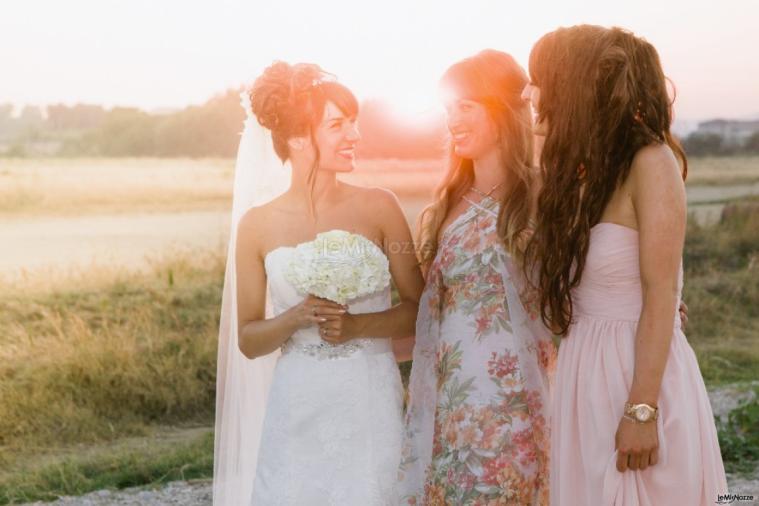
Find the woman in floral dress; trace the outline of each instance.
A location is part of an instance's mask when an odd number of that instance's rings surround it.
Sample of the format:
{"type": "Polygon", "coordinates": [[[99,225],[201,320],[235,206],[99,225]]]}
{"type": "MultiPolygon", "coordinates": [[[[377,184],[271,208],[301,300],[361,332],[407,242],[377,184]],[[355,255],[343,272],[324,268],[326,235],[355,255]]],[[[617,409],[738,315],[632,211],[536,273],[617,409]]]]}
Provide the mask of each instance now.
{"type": "Polygon", "coordinates": [[[548,436],[547,429],[548,385],[556,354],[549,332],[539,322],[535,313],[527,313],[520,299],[520,271],[507,251],[515,250],[528,230],[532,172],[532,134],[528,105],[519,98],[528,78],[510,55],[489,49],[453,65],[442,78],[451,142],[450,168],[436,195],[436,201],[423,211],[419,220],[420,259],[427,277],[418,315],[400,479],[404,505],[494,505],[547,503],[548,436]]]}

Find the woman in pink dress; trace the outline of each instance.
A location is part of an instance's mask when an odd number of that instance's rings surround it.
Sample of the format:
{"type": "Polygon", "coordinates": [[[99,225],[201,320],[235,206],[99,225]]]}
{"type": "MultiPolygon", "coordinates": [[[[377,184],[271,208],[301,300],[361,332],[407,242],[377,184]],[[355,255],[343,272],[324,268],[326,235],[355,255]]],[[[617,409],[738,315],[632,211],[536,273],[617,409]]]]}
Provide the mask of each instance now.
{"type": "Polygon", "coordinates": [[[544,181],[538,199],[536,230],[525,254],[527,269],[536,268],[535,280],[543,320],[564,336],[560,346],[552,411],[550,484],[552,505],[711,505],[728,492],[712,412],[696,358],[681,329],[676,313],[682,289],[682,256],[686,219],[686,201],[683,181],[688,168],[684,153],[670,134],[671,105],[657,52],[652,45],[624,30],[584,25],[552,31],[537,42],[530,56],[531,82],[522,93],[537,113],[534,131],[545,138],[540,163],[544,181]]]}

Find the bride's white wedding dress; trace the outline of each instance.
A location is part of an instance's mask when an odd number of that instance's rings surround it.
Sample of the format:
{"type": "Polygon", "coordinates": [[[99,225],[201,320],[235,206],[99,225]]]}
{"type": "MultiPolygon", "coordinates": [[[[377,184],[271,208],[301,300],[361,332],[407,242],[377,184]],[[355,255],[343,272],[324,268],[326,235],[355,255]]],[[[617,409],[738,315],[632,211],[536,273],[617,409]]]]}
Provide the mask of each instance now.
{"type": "MultiPolygon", "coordinates": [[[[396,487],[402,435],[402,388],[399,371],[388,338],[356,339],[334,346],[322,341],[316,326],[297,331],[286,343],[276,365],[267,405],[251,505],[258,506],[291,505],[306,506],[397,505],[396,487]]],[[[300,303],[304,298],[285,278],[285,270],[294,247],[280,247],[268,253],[264,260],[273,312],[278,314],[300,303]]],[[[390,287],[349,302],[349,313],[382,312],[391,306],[390,287]]]]}

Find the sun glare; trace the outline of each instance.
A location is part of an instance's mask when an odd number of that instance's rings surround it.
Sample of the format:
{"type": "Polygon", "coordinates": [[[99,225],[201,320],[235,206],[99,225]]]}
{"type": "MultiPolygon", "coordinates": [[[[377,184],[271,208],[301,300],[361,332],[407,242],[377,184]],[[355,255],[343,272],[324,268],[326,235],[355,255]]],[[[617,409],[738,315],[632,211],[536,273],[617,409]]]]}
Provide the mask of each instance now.
{"type": "Polygon", "coordinates": [[[427,90],[410,90],[381,97],[390,104],[391,112],[398,120],[408,124],[417,124],[428,123],[441,115],[443,109],[435,89],[434,88],[427,90]]]}

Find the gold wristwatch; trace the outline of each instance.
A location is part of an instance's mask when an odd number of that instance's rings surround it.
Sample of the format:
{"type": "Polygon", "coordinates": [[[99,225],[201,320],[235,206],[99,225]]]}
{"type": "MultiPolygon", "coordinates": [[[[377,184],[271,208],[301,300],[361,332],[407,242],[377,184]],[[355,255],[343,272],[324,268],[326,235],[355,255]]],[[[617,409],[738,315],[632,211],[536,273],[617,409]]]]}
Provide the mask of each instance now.
{"type": "Polygon", "coordinates": [[[658,417],[658,408],[656,408],[644,403],[638,404],[632,404],[627,402],[624,409],[624,413],[626,417],[638,423],[646,423],[651,421],[655,421],[658,417]]]}

